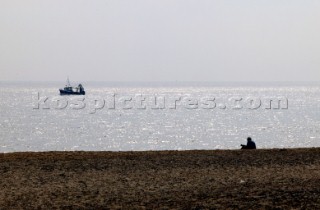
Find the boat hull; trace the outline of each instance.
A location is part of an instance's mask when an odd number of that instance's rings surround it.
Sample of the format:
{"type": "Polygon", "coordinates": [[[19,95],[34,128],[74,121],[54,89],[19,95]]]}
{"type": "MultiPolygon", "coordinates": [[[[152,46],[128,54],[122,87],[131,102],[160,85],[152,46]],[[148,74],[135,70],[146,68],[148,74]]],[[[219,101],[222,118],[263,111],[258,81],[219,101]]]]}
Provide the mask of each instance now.
{"type": "Polygon", "coordinates": [[[85,91],[80,92],[68,91],[67,91],[60,89],[59,92],[60,90],[60,95],[85,95],[85,91]]]}

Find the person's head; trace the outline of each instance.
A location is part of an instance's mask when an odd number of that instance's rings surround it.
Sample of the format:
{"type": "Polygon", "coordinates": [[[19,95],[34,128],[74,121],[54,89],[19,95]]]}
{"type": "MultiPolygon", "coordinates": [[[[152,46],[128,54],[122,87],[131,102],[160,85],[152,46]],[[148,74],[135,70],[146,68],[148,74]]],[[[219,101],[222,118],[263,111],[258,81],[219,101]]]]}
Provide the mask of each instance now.
{"type": "Polygon", "coordinates": [[[248,137],[247,140],[248,142],[252,141],[251,137],[248,137]]]}

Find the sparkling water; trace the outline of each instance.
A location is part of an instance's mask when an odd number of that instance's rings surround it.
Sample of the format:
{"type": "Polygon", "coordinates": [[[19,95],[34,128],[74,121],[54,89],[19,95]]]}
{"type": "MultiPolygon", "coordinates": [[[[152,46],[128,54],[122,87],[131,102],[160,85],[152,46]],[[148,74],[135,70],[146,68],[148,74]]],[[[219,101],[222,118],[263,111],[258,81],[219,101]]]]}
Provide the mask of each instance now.
{"type": "Polygon", "coordinates": [[[86,96],[60,96],[58,89],[63,87],[64,83],[20,83],[0,82],[0,152],[29,151],[66,151],[85,150],[89,151],[168,150],[213,149],[239,149],[241,144],[245,144],[248,136],[252,137],[258,148],[283,148],[320,147],[320,84],[262,84],[164,83],[137,84],[131,83],[83,83],[86,92],[86,96]],[[270,104],[273,99],[280,99],[279,103],[270,104]],[[47,101],[43,102],[46,96],[47,101]]]}

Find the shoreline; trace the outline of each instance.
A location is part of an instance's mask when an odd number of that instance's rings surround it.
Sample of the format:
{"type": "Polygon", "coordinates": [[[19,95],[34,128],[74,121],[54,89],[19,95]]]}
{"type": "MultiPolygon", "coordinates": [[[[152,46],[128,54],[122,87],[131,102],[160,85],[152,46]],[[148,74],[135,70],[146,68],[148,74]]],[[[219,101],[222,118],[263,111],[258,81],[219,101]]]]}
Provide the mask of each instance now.
{"type": "Polygon", "coordinates": [[[17,208],[30,209],[41,208],[94,209],[100,208],[121,209],[169,209],[176,208],[207,209],[211,208],[224,209],[228,208],[263,209],[278,208],[282,209],[303,208],[320,209],[320,148],[304,148],[284,149],[230,150],[200,150],[170,151],[90,152],[83,151],[69,152],[31,152],[1,153],[0,158],[0,171],[1,177],[0,208],[17,208]]]}

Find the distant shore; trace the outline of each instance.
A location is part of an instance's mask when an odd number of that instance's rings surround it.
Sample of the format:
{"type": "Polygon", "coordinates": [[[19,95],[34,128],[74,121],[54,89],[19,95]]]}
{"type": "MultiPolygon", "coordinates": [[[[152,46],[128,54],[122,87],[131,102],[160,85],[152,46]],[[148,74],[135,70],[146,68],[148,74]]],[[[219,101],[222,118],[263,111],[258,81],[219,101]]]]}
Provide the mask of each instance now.
{"type": "Polygon", "coordinates": [[[0,154],[0,209],[53,209],[57,208],[74,209],[96,209],[101,208],[122,209],[170,209],[175,208],[182,209],[207,209],[211,208],[224,209],[228,208],[255,209],[267,209],[271,208],[290,209],[295,208],[320,209],[320,148],[308,148],[304,149],[278,149],[245,151],[239,150],[203,150],[179,151],[114,152],[46,152],[4,153],[0,154]]]}

